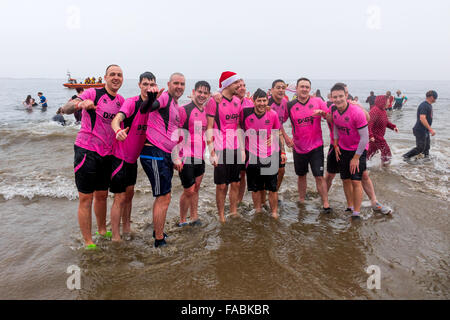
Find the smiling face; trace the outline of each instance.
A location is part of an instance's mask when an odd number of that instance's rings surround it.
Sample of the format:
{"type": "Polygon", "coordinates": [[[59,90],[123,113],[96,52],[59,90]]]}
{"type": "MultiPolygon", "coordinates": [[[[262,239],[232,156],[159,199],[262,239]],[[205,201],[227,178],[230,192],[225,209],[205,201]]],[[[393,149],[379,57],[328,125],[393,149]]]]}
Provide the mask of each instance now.
{"type": "Polygon", "coordinates": [[[297,94],[297,97],[301,100],[305,100],[309,97],[311,89],[311,85],[309,81],[305,80],[302,80],[298,82],[296,90],[297,94]]]}
{"type": "Polygon", "coordinates": [[[338,109],[338,110],[342,111],[346,108],[347,104],[347,98],[348,96],[344,90],[335,90],[331,92],[331,99],[338,109]]]}
{"type": "Polygon", "coordinates": [[[238,85],[237,89],[236,90],[236,94],[238,97],[238,98],[242,100],[245,96],[246,92],[246,85],[243,79],[237,81],[238,85]]]}
{"type": "Polygon", "coordinates": [[[120,88],[122,86],[123,80],[123,74],[122,69],[118,66],[113,66],[109,67],[105,76],[106,88],[113,92],[117,92],[120,88]]]}
{"type": "Polygon", "coordinates": [[[168,91],[170,95],[176,99],[178,99],[183,95],[185,88],[185,80],[184,76],[178,75],[176,74],[171,77],[171,79],[168,83],[168,91]]]}
{"type": "Polygon", "coordinates": [[[194,89],[192,92],[192,96],[194,103],[198,106],[203,106],[208,100],[210,96],[210,92],[209,89],[203,86],[200,86],[198,89],[194,89]]]}
{"type": "Polygon", "coordinates": [[[266,112],[267,104],[268,106],[268,101],[267,97],[259,97],[261,98],[257,98],[254,102],[255,109],[256,113],[260,115],[265,113],[266,112]]]}
{"type": "Polygon", "coordinates": [[[286,85],[285,83],[280,81],[280,82],[275,83],[275,86],[271,89],[272,97],[279,101],[280,100],[285,96],[286,85]]]}

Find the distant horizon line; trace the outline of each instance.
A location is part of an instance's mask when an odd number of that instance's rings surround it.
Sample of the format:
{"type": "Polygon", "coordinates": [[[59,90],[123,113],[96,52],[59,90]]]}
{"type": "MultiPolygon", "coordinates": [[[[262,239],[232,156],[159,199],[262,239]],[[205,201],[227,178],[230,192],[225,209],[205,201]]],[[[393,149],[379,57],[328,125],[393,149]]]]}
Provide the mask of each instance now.
{"type": "MultiPolygon", "coordinates": [[[[311,80],[316,80],[323,81],[321,80],[329,81],[327,80],[340,81],[438,81],[442,82],[446,81],[450,81],[450,79],[355,79],[357,78],[349,79],[343,79],[329,78],[327,79],[311,78],[311,80]]],[[[5,80],[11,79],[14,80],[21,80],[25,79],[32,80],[62,80],[67,78],[59,78],[27,77],[0,77],[0,79],[5,80]]],[[[268,80],[273,81],[275,78],[247,78],[244,80],[268,80]]],[[[213,78],[187,78],[190,80],[213,80],[213,78]]],[[[138,78],[126,78],[123,80],[138,80],[138,78]]],[[[164,80],[168,80],[168,78],[159,78],[164,80]]],[[[293,81],[298,78],[292,78],[293,81]]],[[[290,77],[285,79],[291,79],[290,77]]]]}

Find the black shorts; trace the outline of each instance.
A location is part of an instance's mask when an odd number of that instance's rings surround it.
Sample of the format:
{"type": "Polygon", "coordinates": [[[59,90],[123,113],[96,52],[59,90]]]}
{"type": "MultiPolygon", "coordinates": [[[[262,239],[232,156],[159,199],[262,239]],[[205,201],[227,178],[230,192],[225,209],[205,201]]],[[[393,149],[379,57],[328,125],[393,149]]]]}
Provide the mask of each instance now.
{"type": "Polygon", "coordinates": [[[203,175],[205,171],[205,163],[203,160],[194,158],[190,158],[185,161],[185,162],[181,171],[179,175],[183,186],[185,189],[189,188],[195,184],[195,182],[196,178],[203,175]]]}
{"type": "Polygon", "coordinates": [[[308,172],[308,164],[310,165],[312,173],[316,177],[323,176],[324,170],[324,159],[323,146],[321,146],[312,150],[308,153],[304,154],[299,154],[293,149],[294,161],[294,165],[297,176],[305,176],[308,172]]]}
{"type": "Polygon", "coordinates": [[[341,154],[340,157],[339,166],[341,179],[345,180],[346,179],[361,181],[363,173],[366,169],[366,153],[367,155],[366,149],[360,157],[359,162],[359,173],[358,171],[353,174],[353,176],[350,172],[350,162],[354,155],[356,151],[349,151],[341,149],[340,150],[341,154]]]}
{"type": "Polygon", "coordinates": [[[171,192],[173,172],[173,164],[170,153],[167,153],[160,149],[155,146],[144,146],[142,151],[140,157],[141,164],[149,179],[152,187],[153,196],[156,197],[165,195],[171,192]]]}
{"type": "Polygon", "coordinates": [[[330,146],[327,157],[327,172],[329,173],[336,174],[340,172],[338,162],[336,158],[336,155],[333,144],[332,146],[331,144],[330,146]]]}
{"type": "Polygon", "coordinates": [[[114,156],[112,156],[112,171],[110,187],[110,191],[113,193],[121,193],[125,192],[128,186],[133,186],[136,184],[137,176],[137,163],[132,164],[125,161],[114,156]]]}
{"type": "Polygon", "coordinates": [[[231,150],[227,149],[225,150],[219,151],[216,153],[219,161],[219,163],[214,169],[214,183],[217,185],[224,184],[228,184],[236,182],[240,182],[240,172],[245,169],[244,164],[241,158],[240,151],[238,150],[231,150]]]}
{"type": "Polygon", "coordinates": [[[103,191],[108,190],[112,171],[111,156],[101,156],[96,152],[85,149],[78,146],[74,145],[74,169],[76,186],[78,191],[82,193],[89,194],[95,191],[103,191]]]}
{"type": "Polygon", "coordinates": [[[246,169],[247,179],[247,188],[249,192],[256,192],[260,191],[265,190],[273,192],[277,192],[278,168],[275,174],[271,174],[273,170],[264,170],[269,168],[271,164],[261,164],[259,160],[257,164],[249,164],[246,169]],[[270,171],[266,173],[265,171],[270,171]]]}

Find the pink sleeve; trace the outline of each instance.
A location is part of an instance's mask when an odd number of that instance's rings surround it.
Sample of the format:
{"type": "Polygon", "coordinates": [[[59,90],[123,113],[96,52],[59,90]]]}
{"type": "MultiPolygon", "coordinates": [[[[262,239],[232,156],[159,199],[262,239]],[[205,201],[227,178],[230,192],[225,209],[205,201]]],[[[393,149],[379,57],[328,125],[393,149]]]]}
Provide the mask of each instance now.
{"type": "Polygon", "coordinates": [[[281,126],[280,123],[278,115],[274,112],[271,113],[271,114],[274,119],[274,122],[273,129],[277,129],[279,130],[281,126]]]}
{"type": "Polygon", "coordinates": [[[89,99],[90,100],[94,101],[95,100],[96,92],[94,88],[91,88],[86,90],[78,97],[84,101],[89,99]]]}
{"type": "Polygon", "coordinates": [[[206,109],[206,115],[214,117],[216,113],[216,111],[217,105],[214,99],[212,98],[211,97],[207,104],[206,109]]]}
{"type": "Polygon", "coordinates": [[[184,107],[180,107],[179,110],[179,119],[180,119],[179,123],[179,127],[183,127],[187,119],[187,116],[186,111],[184,107]]]}
{"type": "Polygon", "coordinates": [[[163,93],[157,100],[160,104],[160,108],[165,108],[167,105],[169,99],[169,95],[168,95],[167,91],[163,93]]]}
{"type": "Polygon", "coordinates": [[[127,118],[131,116],[133,114],[134,110],[133,111],[135,104],[135,103],[134,99],[130,99],[132,98],[128,99],[127,99],[120,109],[119,112],[121,112],[125,114],[127,118]]]}
{"type": "MultiPolygon", "coordinates": [[[[363,128],[364,127],[368,125],[368,123],[365,115],[363,111],[358,109],[355,109],[356,112],[355,113],[354,119],[353,121],[357,129],[363,128]]],[[[359,108],[358,106],[357,108],[359,108]]]]}

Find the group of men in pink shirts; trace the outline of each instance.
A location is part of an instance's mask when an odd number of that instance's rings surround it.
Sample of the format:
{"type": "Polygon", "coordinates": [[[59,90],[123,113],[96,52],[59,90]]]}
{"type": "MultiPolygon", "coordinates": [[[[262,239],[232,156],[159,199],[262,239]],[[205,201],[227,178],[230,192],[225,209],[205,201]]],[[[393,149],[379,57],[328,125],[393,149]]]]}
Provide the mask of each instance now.
{"type": "Polygon", "coordinates": [[[323,206],[323,212],[329,214],[331,210],[328,198],[328,192],[335,174],[341,173],[348,210],[354,219],[359,217],[364,188],[375,210],[385,213],[391,212],[376,200],[374,189],[366,169],[366,155],[369,141],[367,111],[348,100],[348,88],[343,84],[336,84],[331,90],[332,101],[329,106],[321,99],[310,95],[312,81],[301,77],[297,82],[297,98],[290,102],[285,99],[286,82],[276,79],[272,84],[271,95],[260,89],[256,90],[251,99],[244,97],[247,91],[244,80],[232,71],[223,72],[219,81],[219,92],[212,94],[210,83],[198,80],[191,94],[191,102],[180,107],[178,101],[185,91],[185,76],[180,73],[171,74],[166,90],[158,88],[155,76],[150,72],[143,73],[139,80],[140,95],[125,99],[117,93],[123,82],[123,71],[118,65],[110,65],[106,70],[104,88],[87,90],[77,98],[68,102],[61,110],[68,115],[82,109],[81,127],[74,145],[74,164],[75,180],[79,195],[78,219],[86,249],[96,249],[91,230],[93,204],[97,222],[99,236],[111,237],[114,242],[131,236],[130,222],[132,203],[137,176],[137,163],[138,157],[151,185],[154,199],[153,206],[154,247],[166,246],[165,224],[167,211],[170,205],[173,173],[177,169],[184,190],[180,199],[180,227],[188,225],[201,225],[198,212],[199,191],[205,171],[205,152],[214,168],[214,182],[216,186],[216,201],[220,222],[226,222],[225,203],[228,193],[230,204],[230,217],[238,217],[238,205],[242,200],[246,189],[251,193],[256,213],[261,213],[268,193],[271,216],[278,219],[278,192],[285,173],[286,146],[292,148],[295,172],[298,177],[299,202],[304,203],[307,185],[306,175],[311,168],[323,206]],[[325,174],[324,165],[325,159],[321,125],[322,120],[328,122],[331,137],[325,174]],[[106,229],[106,205],[108,190],[115,194],[111,211],[111,232],[106,229]],[[286,132],[283,125],[289,120],[293,129],[291,135],[286,132]],[[119,230],[122,221],[122,238],[119,230]],[[189,223],[187,217],[190,210],[189,223]]]}

